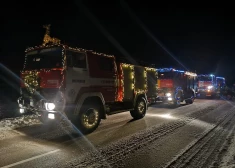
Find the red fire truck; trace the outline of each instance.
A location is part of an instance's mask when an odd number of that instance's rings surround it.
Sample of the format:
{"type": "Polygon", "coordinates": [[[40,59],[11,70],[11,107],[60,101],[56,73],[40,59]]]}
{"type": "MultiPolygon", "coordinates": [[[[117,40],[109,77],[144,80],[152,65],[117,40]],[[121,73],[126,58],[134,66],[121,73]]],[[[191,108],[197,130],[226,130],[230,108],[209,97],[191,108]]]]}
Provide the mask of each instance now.
{"type": "Polygon", "coordinates": [[[172,104],[176,105],[180,105],[180,103],[184,101],[188,104],[192,104],[194,100],[195,96],[196,82],[196,78],[197,74],[190,72],[178,70],[171,68],[160,68],[162,69],[157,69],[158,73],[158,100],[172,104]]]}
{"type": "Polygon", "coordinates": [[[73,48],[60,44],[57,39],[53,39],[47,34],[47,38],[44,37],[44,42],[42,46],[27,49],[24,68],[21,72],[22,83],[21,84],[21,96],[18,101],[21,114],[28,111],[35,111],[39,116],[40,120],[44,123],[52,123],[60,120],[64,118],[69,120],[84,134],[94,131],[98,126],[101,120],[107,118],[105,116],[125,111],[130,111],[131,116],[135,119],[139,119],[145,116],[148,102],[156,98],[156,69],[116,62],[115,58],[116,57],[83,49],[73,48]]]}
{"type": "Polygon", "coordinates": [[[216,79],[215,75],[209,74],[199,74],[197,80],[198,78],[198,84],[197,93],[198,97],[215,97],[216,95],[216,79]]]}

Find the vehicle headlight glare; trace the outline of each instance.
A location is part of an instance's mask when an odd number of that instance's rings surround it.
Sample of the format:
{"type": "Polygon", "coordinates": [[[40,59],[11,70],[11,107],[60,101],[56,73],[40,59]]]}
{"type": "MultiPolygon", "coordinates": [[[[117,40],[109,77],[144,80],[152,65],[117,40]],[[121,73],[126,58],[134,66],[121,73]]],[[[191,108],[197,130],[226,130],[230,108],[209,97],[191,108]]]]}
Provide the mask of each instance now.
{"type": "Polygon", "coordinates": [[[214,87],[212,86],[208,86],[208,89],[212,89],[214,87]]]}
{"type": "Polygon", "coordinates": [[[166,93],[166,96],[169,97],[171,96],[171,93],[166,93]]]}
{"type": "Polygon", "coordinates": [[[49,110],[54,110],[55,108],[55,104],[53,103],[46,103],[46,109],[49,110]]]}

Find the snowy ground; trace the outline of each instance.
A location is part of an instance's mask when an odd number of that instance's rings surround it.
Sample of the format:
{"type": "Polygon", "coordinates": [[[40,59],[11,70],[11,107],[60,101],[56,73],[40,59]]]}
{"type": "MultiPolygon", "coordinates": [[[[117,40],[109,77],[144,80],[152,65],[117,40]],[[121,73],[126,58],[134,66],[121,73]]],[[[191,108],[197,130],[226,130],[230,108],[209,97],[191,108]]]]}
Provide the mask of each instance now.
{"type": "Polygon", "coordinates": [[[14,101],[7,99],[3,99],[1,96],[0,99],[0,120],[6,118],[11,118],[16,117],[20,115],[18,111],[18,105],[16,101],[14,101]]]}
{"type": "Polygon", "coordinates": [[[4,99],[1,96],[0,101],[0,132],[3,131],[11,130],[22,127],[29,126],[40,123],[36,115],[21,115],[19,112],[19,110],[17,102],[12,100],[4,99]]]}
{"type": "Polygon", "coordinates": [[[24,115],[19,117],[13,118],[7,118],[0,120],[0,132],[3,131],[12,130],[18,128],[24,127],[26,126],[30,126],[35,124],[39,124],[40,122],[37,117],[36,115],[24,115]]]}
{"type": "Polygon", "coordinates": [[[0,138],[0,166],[31,167],[142,167],[203,167],[224,167],[226,168],[235,167],[235,104],[227,101],[217,100],[196,100],[195,104],[183,106],[174,109],[159,105],[149,108],[146,118],[135,121],[131,120],[129,112],[122,113],[108,117],[108,119],[103,121],[98,129],[91,134],[83,137],[75,134],[71,134],[66,128],[60,127],[54,129],[44,128],[34,116],[24,116],[13,119],[5,119],[0,122],[0,129],[1,133],[8,133],[4,138],[0,138]]]}
{"type": "Polygon", "coordinates": [[[223,150],[224,154],[221,160],[220,161],[220,165],[219,163],[218,167],[229,168],[234,168],[235,166],[235,137],[234,135],[232,136],[225,141],[227,142],[224,146],[223,150]]]}

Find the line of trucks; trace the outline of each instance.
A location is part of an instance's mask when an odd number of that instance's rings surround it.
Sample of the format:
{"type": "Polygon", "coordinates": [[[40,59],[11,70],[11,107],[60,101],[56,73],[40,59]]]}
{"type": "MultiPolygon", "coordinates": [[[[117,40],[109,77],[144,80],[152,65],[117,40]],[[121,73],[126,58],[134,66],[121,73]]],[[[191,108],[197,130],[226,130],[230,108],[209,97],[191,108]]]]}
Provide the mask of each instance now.
{"type": "Polygon", "coordinates": [[[171,68],[163,68],[159,69],[124,63],[116,61],[114,56],[78,48],[72,48],[66,45],[60,44],[58,40],[50,41],[49,34],[46,34],[48,39],[40,46],[26,49],[25,62],[23,70],[21,72],[21,87],[20,91],[21,95],[18,100],[19,108],[20,113],[35,112],[43,124],[52,124],[64,119],[69,120],[83,134],[91,133],[97,128],[100,123],[101,119],[106,119],[107,115],[115,114],[120,112],[129,111],[131,116],[136,120],[144,117],[149,105],[153,104],[157,101],[161,101],[167,103],[177,106],[184,101],[188,104],[192,104],[197,94],[203,93],[206,82],[198,81],[198,74],[191,72],[178,70],[171,68]]]}
{"type": "Polygon", "coordinates": [[[212,74],[201,74],[197,76],[198,83],[197,92],[197,96],[203,98],[208,97],[215,98],[219,98],[225,90],[226,85],[225,80],[225,78],[223,77],[216,76],[212,74]]]}

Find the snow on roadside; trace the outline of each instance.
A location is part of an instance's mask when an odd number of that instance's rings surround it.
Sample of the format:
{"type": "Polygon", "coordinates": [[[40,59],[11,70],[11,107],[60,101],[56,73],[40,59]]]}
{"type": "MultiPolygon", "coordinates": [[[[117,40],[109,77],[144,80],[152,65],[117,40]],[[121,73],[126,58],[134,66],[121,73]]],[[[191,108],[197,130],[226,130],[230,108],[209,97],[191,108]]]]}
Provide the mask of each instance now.
{"type": "Polygon", "coordinates": [[[21,127],[30,126],[35,124],[39,124],[40,122],[37,117],[36,115],[24,115],[19,117],[13,118],[7,118],[0,120],[0,132],[2,131],[6,131],[15,129],[21,127]]]}
{"type": "Polygon", "coordinates": [[[220,162],[220,165],[217,167],[230,168],[235,167],[235,136],[232,136],[234,137],[229,137],[231,138],[227,139],[228,143],[223,150],[224,154],[220,162]]]}

